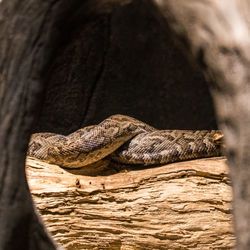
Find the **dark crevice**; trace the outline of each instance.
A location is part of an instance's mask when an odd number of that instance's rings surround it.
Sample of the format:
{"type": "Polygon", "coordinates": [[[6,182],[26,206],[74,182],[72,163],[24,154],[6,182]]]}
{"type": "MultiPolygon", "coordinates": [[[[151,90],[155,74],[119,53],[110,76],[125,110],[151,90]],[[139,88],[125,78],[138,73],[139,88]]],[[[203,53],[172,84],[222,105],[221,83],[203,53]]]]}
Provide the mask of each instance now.
{"type": "Polygon", "coordinates": [[[106,62],[107,56],[109,49],[110,45],[111,27],[110,28],[111,22],[111,14],[108,14],[106,18],[107,21],[105,26],[107,31],[106,35],[104,37],[104,47],[102,57],[102,62],[99,71],[96,76],[95,80],[94,80],[90,90],[89,95],[87,98],[87,100],[85,110],[83,115],[83,119],[81,123],[82,124],[84,123],[91,109],[90,108],[91,103],[94,98],[95,94],[98,84],[102,77],[103,73],[105,69],[106,62]]]}

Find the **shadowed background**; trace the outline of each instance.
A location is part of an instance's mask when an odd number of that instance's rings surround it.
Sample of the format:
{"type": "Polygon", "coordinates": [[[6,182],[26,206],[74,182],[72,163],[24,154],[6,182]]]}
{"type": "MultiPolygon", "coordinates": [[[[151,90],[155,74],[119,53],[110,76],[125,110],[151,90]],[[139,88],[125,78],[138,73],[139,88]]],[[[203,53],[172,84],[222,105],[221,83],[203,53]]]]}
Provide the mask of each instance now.
{"type": "Polygon", "coordinates": [[[47,131],[67,134],[83,126],[98,123],[109,116],[118,113],[132,116],[160,129],[209,129],[216,128],[215,118],[211,98],[204,78],[199,71],[186,58],[171,38],[165,26],[161,25],[152,12],[151,7],[143,0],[138,1],[128,1],[107,5],[107,8],[95,9],[90,15],[69,17],[68,25],[58,23],[58,30],[63,34],[47,74],[45,98],[35,131],[47,131]]]}

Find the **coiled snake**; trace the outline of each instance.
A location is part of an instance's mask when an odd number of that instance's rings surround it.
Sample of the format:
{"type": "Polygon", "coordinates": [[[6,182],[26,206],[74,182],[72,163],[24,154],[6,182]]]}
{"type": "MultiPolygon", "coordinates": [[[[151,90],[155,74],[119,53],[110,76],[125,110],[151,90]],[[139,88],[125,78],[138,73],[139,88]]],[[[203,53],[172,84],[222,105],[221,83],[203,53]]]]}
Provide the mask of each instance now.
{"type": "Polygon", "coordinates": [[[221,144],[223,135],[217,130],[158,130],[142,122],[128,116],[122,115],[113,115],[97,125],[82,128],[67,136],[60,135],[52,133],[37,133],[32,135],[29,145],[27,155],[51,163],[70,168],[77,168],[85,166],[101,160],[106,157],[110,157],[114,161],[125,164],[141,164],[145,165],[164,164],[172,162],[205,157],[217,156],[221,154],[221,144]]]}

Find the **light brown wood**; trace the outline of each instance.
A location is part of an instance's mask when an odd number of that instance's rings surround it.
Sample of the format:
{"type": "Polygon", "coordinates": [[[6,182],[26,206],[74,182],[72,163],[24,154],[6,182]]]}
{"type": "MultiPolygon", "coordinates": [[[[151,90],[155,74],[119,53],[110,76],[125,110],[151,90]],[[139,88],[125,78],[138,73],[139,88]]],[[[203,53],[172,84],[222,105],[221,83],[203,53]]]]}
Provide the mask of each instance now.
{"type": "Polygon", "coordinates": [[[97,174],[108,174],[109,168],[104,165],[97,166],[93,172],[95,176],[90,176],[90,171],[80,170],[68,171],[57,166],[48,164],[29,158],[26,163],[26,168],[30,189],[36,205],[48,229],[52,234],[55,240],[68,249],[123,249],[232,249],[235,243],[232,228],[231,203],[232,195],[228,171],[224,157],[181,162],[152,168],[132,170],[102,176],[97,174]]]}

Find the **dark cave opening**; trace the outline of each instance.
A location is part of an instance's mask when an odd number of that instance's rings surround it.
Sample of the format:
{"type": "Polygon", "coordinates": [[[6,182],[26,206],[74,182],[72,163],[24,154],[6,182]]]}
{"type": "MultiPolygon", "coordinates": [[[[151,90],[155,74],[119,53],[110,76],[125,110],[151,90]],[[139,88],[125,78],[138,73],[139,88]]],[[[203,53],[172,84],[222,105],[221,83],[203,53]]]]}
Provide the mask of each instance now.
{"type": "Polygon", "coordinates": [[[149,7],[143,1],[130,1],[126,4],[119,5],[115,3],[107,8],[92,10],[92,14],[84,17],[77,13],[81,18],[74,17],[74,21],[68,21],[68,25],[61,24],[63,41],[58,44],[47,75],[45,97],[38,122],[35,131],[47,131],[65,134],[72,132],[81,127],[98,123],[109,116],[118,113],[132,116],[160,129],[213,129],[217,128],[212,101],[206,81],[199,69],[190,63],[171,37],[168,31],[160,25],[149,7]],[[74,24],[74,29],[70,29],[74,24]]]}

